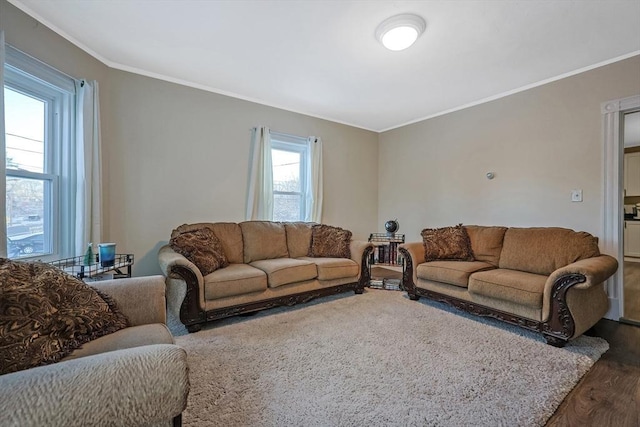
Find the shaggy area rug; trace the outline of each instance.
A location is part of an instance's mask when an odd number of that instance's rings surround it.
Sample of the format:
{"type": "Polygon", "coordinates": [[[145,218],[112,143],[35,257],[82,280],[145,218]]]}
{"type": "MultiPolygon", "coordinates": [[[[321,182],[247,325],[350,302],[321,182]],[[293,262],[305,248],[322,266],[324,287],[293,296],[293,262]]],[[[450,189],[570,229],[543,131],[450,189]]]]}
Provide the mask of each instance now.
{"type": "Polygon", "coordinates": [[[317,300],[300,306],[274,309],[248,317],[226,319],[191,335],[173,325],[177,344],[186,349],[189,358],[191,389],[183,419],[184,426],[543,426],[570,390],[608,348],[608,342],[599,338],[582,336],[561,349],[547,345],[539,335],[492,320],[473,317],[439,303],[409,300],[404,292],[367,289],[363,295],[346,294],[317,300]]]}

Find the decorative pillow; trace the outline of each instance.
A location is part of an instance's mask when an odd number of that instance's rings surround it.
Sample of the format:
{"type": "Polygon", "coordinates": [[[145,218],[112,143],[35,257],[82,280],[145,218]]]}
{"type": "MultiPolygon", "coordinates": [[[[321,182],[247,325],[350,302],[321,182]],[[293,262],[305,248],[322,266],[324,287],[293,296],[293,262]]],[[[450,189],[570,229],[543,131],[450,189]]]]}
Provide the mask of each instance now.
{"type": "Polygon", "coordinates": [[[171,248],[185,257],[194,264],[195,264],[203,275],[207,275],[219,269],[228,266],[228,261],[226,257],[220,241],[211,229],[204,227],[199,229],[191,230],[175,235],[171,238],[170,243],[171,248]]]}
{"type": "Polygon", "coordinates": [[[0,257],[0,374],[4,374],[57,362],[87,342],[129,326],[129,321],[119,310],[110,298],[76,278],[50,265],[38,262],[18,262],[0,257]]]}
{"type": "Polygon", "coordinates": [[[474,259],[469,237],[465,228],[460,224],[455,226],[433,229],[423,229],[421,234],[425,251],[425,262],[436,260],[448,260],[473,261],[474,259]]]}
{"type": "Polygon", "coordinates": [[[350,243],[352,235],[351,231],[340,228],[322,224],[316,224],[312,228],[311,246],[309,250],[309,256],[314,257],[351,258],[350,243]]]}

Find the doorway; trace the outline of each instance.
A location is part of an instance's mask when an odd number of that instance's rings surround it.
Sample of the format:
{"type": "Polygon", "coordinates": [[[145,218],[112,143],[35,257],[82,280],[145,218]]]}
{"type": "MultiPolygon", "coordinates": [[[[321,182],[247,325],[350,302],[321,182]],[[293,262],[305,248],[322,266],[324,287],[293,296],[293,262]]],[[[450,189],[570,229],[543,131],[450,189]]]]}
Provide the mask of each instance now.
{"type": "Polygon", "coordinates": [[[624,263],[623,235],[624,229],[624,184],[623,177],[624,161],[623,138],[622,140],[624,114],[632,112],[640,111],[640,94],[630,97],[608,101],[601,104],[603,131],[604,162],[603,167],[603,200],[602,207],[603,229],[601,243],[602,252],[611,255],[619,261],[619,269],[611,278],[606,281],[606,289],[609,300],[609,309],[604,318],[617,321],[623,317],[624,307],[624,291],[623,287],[624,263]]]}
{"type": "Polygon", "coordinates": [[[622,114],[622,133],[621,137],[624,154],[623,168],[624,184],[623,204],[624,216],[623,249],[624,253],[623,278],[623,309],[620,322],[635,324],[640,326],[640,111],[627,111],[622,114]]]}

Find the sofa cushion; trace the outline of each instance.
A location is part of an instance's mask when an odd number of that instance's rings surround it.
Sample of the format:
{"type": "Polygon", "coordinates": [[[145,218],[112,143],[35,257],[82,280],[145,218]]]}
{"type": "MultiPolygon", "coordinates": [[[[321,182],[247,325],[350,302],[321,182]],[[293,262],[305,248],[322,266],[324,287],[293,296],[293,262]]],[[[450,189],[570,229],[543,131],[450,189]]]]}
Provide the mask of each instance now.
{"type": "Polygon", "coordinates": [[[241,227],[237,223],[225,222],[217,222],[210,225],[210,226],[220,241],[221,243],[229,263],[237,263],[239,264],[244,262],[243,253],[243,239],[241,227]]]}
{"type": "Polygon", "coordinates": [[[67,360],[99,354],[111,351],[119,350],[148,345],[161,344],[174,344],[173,336],[165,324],[157,323],[134,326],[126,328],[89,342],[74,351],[62,360],[67,360]]]}
{"type": "Polygon", "coordinates": [[[73,276],[69,275],[50,265],[39,262],[21,262],[0,258],[0,375],[57,362],[85,343],[129,326],[129,321],[118,309],[111,299],[73,276]]]}
{"type": "Polygon", "coordinates": [[[312,236],[310,249],[308,255],[312,257],[350,258],[350,244],[352,235],[351,231],[336,227],[323,224],[317,224],[312,226],[312,236]]]}
{"type": "Polygon", "coordinates": [[[470,276],[469,281],[468,289],[470,293],[512,302],[523,305],[535,308],[542,308],[542,298],[547,278],[548,276],[519,271],[504,269],[495,269],[493,270],[483,271],[474,273],[470,276]]]}
{"type": "Polygon", "coordinates": [[[317,269],[314,263],[304,260],[289,258],[278,258],[276,259],[253,261],[250,265],[263,271],[267,274],[268,286],[272,288],[292,283],[309,280],[313,279],[317,277],[317,269]]]}
{"type": "Polygon", "coordinates": [[[474,259],[477,261],[483,261],[497,267],[498,265],[504,237],[507,227],[495,226],[482,226],[470,225],[464,227],[468,234],[474,259]]]}
{"type": "Polygon", "coordinates": [[[291,258],[295,258],[307,256],[311,247],[312,227],[315,223],[297,222],[288,222],[284,223],[286,234],[288,251],[291,258]]]}
{"type": "Polygon", "coordinates": [[[579,260],[594,257],[600,255],[597,238],[586,232],[577,232],[569,229],[553,227],[535,227],[533,228],[510,228],[506,231],[499,262],[500,268],[524,271],[537,274],[548,275],[560,268],[579,260]]]}
{"type": "Polygon", "coordinates": [[[474,260],[468,235],[466,230],[461,224],[454,226],[432,229],[427,228],[422,230],[421,234],[425,251],[425,262],[436,260],[449,260],[470,261],[474,260]]]}
{"type": "Polygon", "coordinates": [[[210,300],[256,292],[267,290],[267,276],[263,271],[246,264],[231,264],[227,267],[216,271],[204,277],[204,282],[205,300],[210,300]]]}
{"type": "Polygon", "coordinates": [[[348,278],[352,277],[357,278],[359,274],[359,266],[355,261],[345,258],[319,258],[308,257],[300,259],[312,260],[316,264],[318,273],[318,280],[328,280],[348,278]]]}
{"type": "Polygon", "coordinates": [[[495,268],[490,264],[485,262],[475,261],[432,261],[423,263],[417,266],[416,273],[419,279],[441,282],[467,288],[469,277],[472,273],[495,268]]]}
{"type": "Polygon", "coordinates": [[[170,245],[173,250],[181,254],[198,267],[202,275],[206,275],[220,268],[226,267],[228,262],[220,241],[210,227],[201,227],[203,228],[193,229],[179,233],[172,233],[172,237],[170,241],[170,245]]]}
{"type": "Polygon", "coordinates": [[[239,224],[242,230],[243,241],[244,245],[244,263],[251,263],[252,261],[288,257],[286,233],[283,223],[267,221],[247,221],[239,224]]]}

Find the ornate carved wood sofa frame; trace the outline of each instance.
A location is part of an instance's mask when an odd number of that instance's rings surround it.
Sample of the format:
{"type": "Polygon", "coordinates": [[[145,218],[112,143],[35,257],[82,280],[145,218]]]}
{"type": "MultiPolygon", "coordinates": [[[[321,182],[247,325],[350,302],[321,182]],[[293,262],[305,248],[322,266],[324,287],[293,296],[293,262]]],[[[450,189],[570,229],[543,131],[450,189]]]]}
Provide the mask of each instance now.
{"type": "Polygon", "coordinates": [[[406,268],[403,274],[403,287],[413,301],[422,297],[446,303],[458,309],[480,316],[490,317],[543,334],[548,344],[561,347],[593,326],[608,311],[608,300],[603,283],[617,271],[617,262],[613,257],[599,254],[596,238],[587,233],[559,228],[518,228],[466,226],[475,261],[436,260],[425,262],[425,248],[422,242],[406,243],[398,248],[405,259],[406,268]]]}
{"type": "Polygon", "coordinates": [[[250,313],[279,306],[289,306],[309,301],[316,298],[349,291],[361,294],[369,281],[368,258],[373,246],[365,241],[351,241],[349,245],[350,258],[308,257],[312,234],[311,223],[283,223],[264,221],[248,221],[240,223],[200,223],[180,227],[210,227],[219,239],[230,264],[226,267],[204,276],[192,262],[166,245],[159,250],[159,261],[167,283],[168,308],[186,327],[189,332],[198,332],[204,323],[232,316],[250,313]]]}

